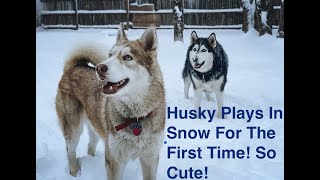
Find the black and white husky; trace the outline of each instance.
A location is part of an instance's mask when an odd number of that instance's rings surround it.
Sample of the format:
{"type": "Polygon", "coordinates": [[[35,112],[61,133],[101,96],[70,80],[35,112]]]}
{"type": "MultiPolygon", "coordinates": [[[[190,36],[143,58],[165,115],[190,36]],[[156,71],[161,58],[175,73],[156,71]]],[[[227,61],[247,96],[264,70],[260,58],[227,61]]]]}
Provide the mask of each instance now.
{"type": "Polygon", "coordinates": [[[213,33],[207,38],[199,38],[194,30],[191,34],[191,42],[187,52],[185,64],[182,75],[184,80],[184,98],[189,99],[188,94],[189,88],[192,82],[194,93],[194,104],[197,109],[200,105],[202,92],[204,92],[208,101],[214,101],[210,96],[210,92],[215,92],[217,101],[218,109],[218,118],[221,118],[221,110],[223,103],[223,93],[227,80],[228,62],[228,58],[222,46],[217,42],[215,34],[213,33]]]}

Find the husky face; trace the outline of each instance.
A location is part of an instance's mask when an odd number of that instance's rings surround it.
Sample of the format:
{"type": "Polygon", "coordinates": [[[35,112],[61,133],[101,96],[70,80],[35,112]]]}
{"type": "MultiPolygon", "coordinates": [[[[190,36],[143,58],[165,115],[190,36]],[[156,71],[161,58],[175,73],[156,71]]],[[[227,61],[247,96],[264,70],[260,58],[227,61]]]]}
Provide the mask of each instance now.
{"type": "Polygon", "coordinates": [[[191,42],[190,46],[188,50],[189,54],[188,53],[190,63],[194,69],[200,72],[205,72],[209,71],[212,67],[213,66],[214,56],[216,44],[216,38],[214,33],[213,33],[207,38],[198,38],[198,37],[195,31],[194,30],[191,34],[191,42]]]}
{"type": "Polygon", "coordinates": [[[145,90],[149,88],[152,69],[153,62],[154,64],[157,45],[156,31],[154,26],[150,26],[144,33],[141,38],[135,41],[129,41],[126,36],[123,29],[122,25],[119,26],[117,37],[117,41],[115,45],[111,50],[107,59],[101,63],[96,66],[97,71],[97,75],[100,80],[104,81],[104,85],[102,88],[102,92],[106,95],[126,95],[130,94],[132,95],[143,92],[145,90]]]}

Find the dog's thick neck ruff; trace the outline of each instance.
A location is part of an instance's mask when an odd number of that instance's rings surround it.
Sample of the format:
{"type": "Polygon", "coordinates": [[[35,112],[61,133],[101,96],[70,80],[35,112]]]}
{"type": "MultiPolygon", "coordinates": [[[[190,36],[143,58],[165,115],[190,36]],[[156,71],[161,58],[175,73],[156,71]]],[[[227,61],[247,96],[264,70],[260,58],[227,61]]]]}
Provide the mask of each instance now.
{"type": "Polygon", "coordinates": [[[125,122],[119,125],[115,126],[115,130],[118,131],[119,131],[134,123],[136,123],[132,126],[133,132],[133,133],[135,136],[139,136],[142,130],[142,126],[141,126],[139,121],[146,119],[150,117],[153,111],[150,112],[150,113],[145,116],[133,118],[125,118],[125,122]]]}

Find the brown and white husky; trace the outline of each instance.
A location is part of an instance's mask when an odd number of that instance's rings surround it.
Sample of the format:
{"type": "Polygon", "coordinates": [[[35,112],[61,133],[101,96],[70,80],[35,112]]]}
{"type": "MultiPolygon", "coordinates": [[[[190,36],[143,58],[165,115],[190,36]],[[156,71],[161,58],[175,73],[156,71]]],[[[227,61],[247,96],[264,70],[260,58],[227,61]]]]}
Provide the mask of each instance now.
{"type": "Polygon", "coordinates": [[[149,26],[139,40],[128,40],[121,24],[118,30],[116,43],[110,51],[103,52],[91,46],[79,48],[72,54],[65,64],[62,77],[59,83],[58,90],[56,97],[56,109],[61,128],[65,138],[70,174],[75,177],[81,169],[79,160],[76,157],[76,150],[83,127],[83,122],[87,122],[89,135],[88,154],[95,155],[96,147],[100,136],[105,143],[105,161],[108,180],[121,180],[125,165],[129,160],[139,158],[142,168],[144,180],[155,180],[159,161],[159,152],[163,141],[165,122],[165,96],[163,78],[157,59],[157,53],[158,43],[155,26],[149,26]]]}

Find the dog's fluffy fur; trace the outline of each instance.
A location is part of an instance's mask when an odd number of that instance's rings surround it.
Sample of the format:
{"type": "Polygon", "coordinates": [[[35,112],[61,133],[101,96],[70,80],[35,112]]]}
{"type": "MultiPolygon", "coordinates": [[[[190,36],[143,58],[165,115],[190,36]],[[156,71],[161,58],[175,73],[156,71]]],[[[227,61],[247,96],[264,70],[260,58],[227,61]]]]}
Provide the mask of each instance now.
{"type": "Polygon", "coordinates": [[[182,76],[184,80],[184,96],[187,100],[189,97],[188,93],[191,83],[192,83],[194,91],[194,104],[197,109],[200,105],[202,92],[204,92],[208,101],[213,100],[210,96],[210,92],[215,92],[217,100],[218,108],[218,118],[221,118],[221,110],[223,103],[223,92],[227,81],[228,63],[228,57],[223,48],[218,42],[214,33],[213,33],[207,38],[198,37],[194,30],[191,34],[191,41],[186,57],[185,65],[183,71],[182,76]]]}
{"type": "Polygon", "coordinates": [[[121,24],[117,36],[117,41],[110,52],[101,51],[94,47],[83,47],[76,50],[65,63],[63,74],[59,83],[56,99],[56,110],[62,131],[65,138],[70,174],[76,176],[81,169],[79,160],[76,157],[76,150],[82,130],[83,122],[87,122],[90,139],[88,146],[88,154],[94,155],[99,137],[105,142],[105,161],[107,172],[108,180],[121,180],[125,165],[131,159],[139,158],[142,168],[144,180],[155,180],[159,158],[159,152],[163,141],[165,122],[165,96],[163,79],[157,59],[157,39],[155,26],[149,26],[140,39],[133,41],[128,40],[121,24]],[[140,121],[143,130],[139,136],[135,136],[129,126],[117,132],[114,126],[124,123],[127,118],[146,117],[151,112],[151,116],[140,121]],[[106,91],[109,82],[120,82],[124,79],[128,79],[125,86],[112,91],[112,92],[106,91]],[[96,73],[96,68],[90,66],[90,63],[97,67],[97,65],[106,65],[109,69],[103,74],[96,73]]]}

